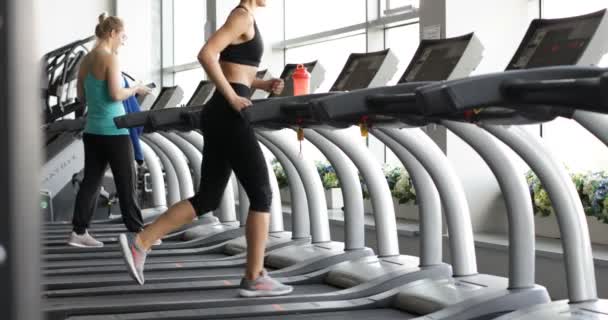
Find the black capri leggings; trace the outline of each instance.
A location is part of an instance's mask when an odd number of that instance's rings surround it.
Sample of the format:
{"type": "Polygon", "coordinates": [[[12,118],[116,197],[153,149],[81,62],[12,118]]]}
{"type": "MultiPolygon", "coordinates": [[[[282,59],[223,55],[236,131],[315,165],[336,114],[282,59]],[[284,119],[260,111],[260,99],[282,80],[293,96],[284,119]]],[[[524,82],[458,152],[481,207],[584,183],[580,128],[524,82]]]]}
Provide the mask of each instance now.
{"type": "MultiPolygon", "coordinates": [[[[250,202],[250,210],[260,212],[270,212],[272,196],[266,162],[252,127],[237,111],[232,108],[220,92],[216,91],[208,103],[204,106],[201,117],[200,124],[204,139],[203,158],[199,191],[189,200],[199,216],[218,208],[226,186],[233,171],[246,192],[250,202]]],[[[242,84],[230,83],[239,96],[248,97],[251,89],[242,84]]]]}

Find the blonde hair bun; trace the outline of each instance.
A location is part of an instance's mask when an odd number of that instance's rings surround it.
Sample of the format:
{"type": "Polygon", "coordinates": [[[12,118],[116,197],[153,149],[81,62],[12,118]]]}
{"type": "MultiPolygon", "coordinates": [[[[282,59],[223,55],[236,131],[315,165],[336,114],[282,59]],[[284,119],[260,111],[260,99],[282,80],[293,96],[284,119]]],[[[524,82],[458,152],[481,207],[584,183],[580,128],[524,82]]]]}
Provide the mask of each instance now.
{"type": "Polygon", "coordinates": [[[104,20],[108,18],[108,14],[105,12],[101,13],[98,17],[98,23],[100,24],[104,22],[104,20]]]}

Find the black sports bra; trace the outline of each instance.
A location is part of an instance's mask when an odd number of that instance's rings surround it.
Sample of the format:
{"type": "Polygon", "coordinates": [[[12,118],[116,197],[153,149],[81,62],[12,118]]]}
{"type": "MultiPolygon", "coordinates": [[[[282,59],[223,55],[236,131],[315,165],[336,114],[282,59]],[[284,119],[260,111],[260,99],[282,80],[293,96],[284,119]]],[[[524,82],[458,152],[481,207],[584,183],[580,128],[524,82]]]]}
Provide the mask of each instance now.
{"type": "MultiPolygon", "coordinates": [[[[255,34],[253,38],[250,40],[239,44],[227,46],[220,54],[220,61],[223,61],[246,65],[250,66],[259,67],[264,50],[264,46],[263,41],[256,23],[254,22],[254,30],[255,34]]],[[[248,10],[242,6],[237,6],[239,7],[248,10]]]]}

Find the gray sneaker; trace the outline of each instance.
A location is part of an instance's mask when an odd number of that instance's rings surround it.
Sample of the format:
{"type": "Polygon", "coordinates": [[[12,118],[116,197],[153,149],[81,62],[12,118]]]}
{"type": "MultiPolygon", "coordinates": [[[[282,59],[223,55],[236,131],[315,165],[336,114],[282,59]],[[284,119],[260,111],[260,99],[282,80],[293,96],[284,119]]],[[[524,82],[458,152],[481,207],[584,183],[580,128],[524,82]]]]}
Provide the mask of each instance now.
{"type": "Polygon", "coordinates": [[[97,248],[102,247],[105,245],[103,243],[97,240],[88,233],[88,231],[84,231],[86,232],[82,235],[78,235],[77,233],[73,232],[72,232],[69,240],[68,241],[68,245],[75,247],[86,248],[97,248]]]}
{"type": "Polygon", "coordinates": [[[147,253],[139,248],[135,243],[136,233],[128,233],[124,234],[119,234],[119,242],[123,256],[125,262],[130,275],[135,280],[141,285],[145,283],[143,271],[147,253]]]}
{"type": "Polygon", "coordinates": [[[267,273],[266,270],[263,270],[260,276],[255,280],[248,280],[245,278],[243,278],[240,285],[239,294],[242,297],[260,297],[277,296],[286,295],[294,291],[292,286],[285,285],[276,280],[271,278],[267,273]]]}

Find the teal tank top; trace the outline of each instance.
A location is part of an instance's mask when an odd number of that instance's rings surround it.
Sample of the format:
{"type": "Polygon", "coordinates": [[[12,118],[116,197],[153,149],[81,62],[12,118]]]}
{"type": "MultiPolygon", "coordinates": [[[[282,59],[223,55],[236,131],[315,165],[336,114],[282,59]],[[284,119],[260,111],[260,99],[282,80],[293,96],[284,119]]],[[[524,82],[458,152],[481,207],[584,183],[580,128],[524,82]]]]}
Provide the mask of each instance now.
{"type": "Polygon", "coordinates": [[[126,114],[122,102],[112,100],[109,94],[108,84],[106,80],[99,80],[89,73],[85,80],[84,87],[87,104],[87,117],[84,132],[99,135],[129,135],[128,129],[121,129],[117,128],[113,120],[116,117],[121,116],[126,114]]]}

